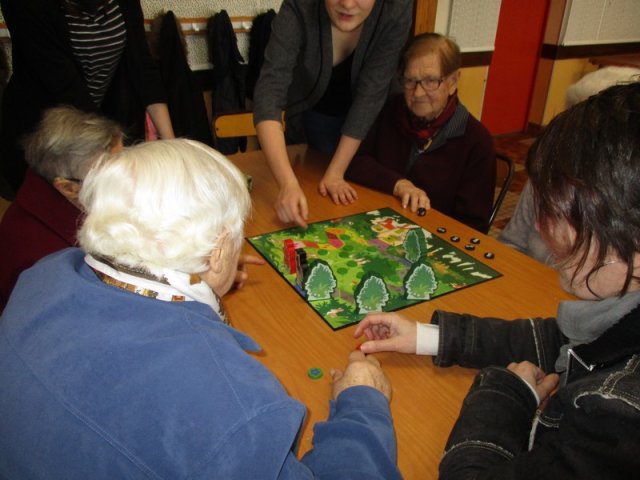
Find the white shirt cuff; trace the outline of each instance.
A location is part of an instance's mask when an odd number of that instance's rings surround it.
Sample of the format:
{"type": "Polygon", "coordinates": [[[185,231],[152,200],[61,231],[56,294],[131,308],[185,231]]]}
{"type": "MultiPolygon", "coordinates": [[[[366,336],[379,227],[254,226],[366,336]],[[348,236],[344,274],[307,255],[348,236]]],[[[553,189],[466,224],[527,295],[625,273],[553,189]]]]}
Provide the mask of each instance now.
{"type": "Polygon", "coordinates": [[[430,355],[434,356],[438,354],[439,340],[439,326],[431,324],[417,323],[416,348],[416,354],[421,355],[430,355]]]}

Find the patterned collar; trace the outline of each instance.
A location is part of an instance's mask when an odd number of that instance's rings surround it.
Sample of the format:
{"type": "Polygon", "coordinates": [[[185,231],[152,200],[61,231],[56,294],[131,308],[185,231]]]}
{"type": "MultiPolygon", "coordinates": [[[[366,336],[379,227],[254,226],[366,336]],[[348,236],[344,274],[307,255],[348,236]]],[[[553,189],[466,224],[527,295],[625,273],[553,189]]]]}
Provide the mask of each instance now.
{"type": "Polygon", "coordinates": [[[165,269],[160,276],[156,276],[144,269],[119,264],[108,258],[86,254],[85,261],[103,283],[128,291],[135,294],[167,302],[176,302],[195,301],[209,305],[225,324],[230,324],[223,307],[221,300],[209,286],[196,275],[165,269]]]}

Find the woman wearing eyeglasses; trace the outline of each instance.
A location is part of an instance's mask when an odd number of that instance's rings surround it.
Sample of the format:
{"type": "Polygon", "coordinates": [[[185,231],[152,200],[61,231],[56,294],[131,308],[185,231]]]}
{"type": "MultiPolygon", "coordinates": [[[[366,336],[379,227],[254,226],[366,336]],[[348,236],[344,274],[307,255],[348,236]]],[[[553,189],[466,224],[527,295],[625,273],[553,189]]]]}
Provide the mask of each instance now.
{"type": "Polygon", "coordinates": [[[415,212],[419,209],[434,208],[482,232],[488,231],[495,186],[496,167],[495,154],[491,137],[487,129],[458,101],[457,90],[461,60],[459,47],[451,39],[437,33],[427,33],[415,37],[409,45],[402,59],[399,79],[404,92],[389,99],[346,172],[346,179],[392,194],[400,199],[402,207],[415,212]]]}

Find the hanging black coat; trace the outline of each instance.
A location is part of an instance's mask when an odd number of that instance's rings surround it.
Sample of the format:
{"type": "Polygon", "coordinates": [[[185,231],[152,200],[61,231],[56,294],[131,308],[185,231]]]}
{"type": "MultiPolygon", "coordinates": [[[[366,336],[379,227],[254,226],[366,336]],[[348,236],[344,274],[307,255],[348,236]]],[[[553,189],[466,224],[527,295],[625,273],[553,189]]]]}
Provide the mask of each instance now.
{"type": "Polygon", "coordinates": [[[246,83],[246,97],[253,100],[253,92],[258,79],[264,58],[264,52],[271,33],[271,23],[276,14],[275,10],[271,9],[256,16],[253,21],[249,37],[249,50],[248,67],[246,83]]]}
{"type": "Polygon", "coordinates": [[[194,139],[211,146],[213,139],[202,90],[198,86],[193,73],[189,66],[181,32],[178,29],[178,22],[173,12],[169,11],[163,16],[159,33],[157,50],[159,67],[167,95],[167,102],[175,135],[177,137],[194,139]]]}
{"type": "MultiPolygon", "coordinates": [[[[219,113],[240,111],[245,110],[245,86],[246,66],[243,58],[238,49],[236,36],[230,18],[225,10],[222,10],[208,20],[208,41],[210,60],[213,65],[212,104],[212,113],[214,117],[219,113]]],[[[241,138],[219,139],[216,143],[216,149],[225,154],[232,154],[239,150],[244,151],[246,147],[246,136],[241,138]]]]}

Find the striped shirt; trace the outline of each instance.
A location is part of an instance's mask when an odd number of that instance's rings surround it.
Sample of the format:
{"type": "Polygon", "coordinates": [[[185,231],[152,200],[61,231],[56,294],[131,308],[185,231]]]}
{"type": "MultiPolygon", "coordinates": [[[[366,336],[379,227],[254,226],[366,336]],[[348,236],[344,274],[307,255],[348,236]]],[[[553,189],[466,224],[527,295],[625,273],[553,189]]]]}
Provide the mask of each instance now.
{"type": "Polygon", "coordinates": [[[126,31],[123,17],[116,0],[106,0],[97,10],[94,14],[86,13],[82,8],[80,3],[72,1],[70,3],[77,7],[74,12],[67,11],[65,15],[68,27],[71,44],[75,57],[82,69],[91,96],[95,103],[100,107],[123,53],[126,39],[126,31]]]}

